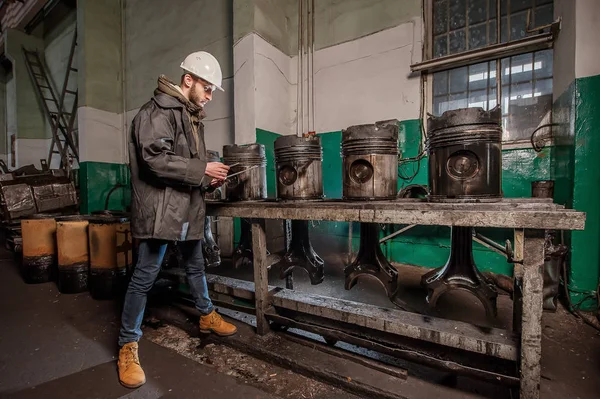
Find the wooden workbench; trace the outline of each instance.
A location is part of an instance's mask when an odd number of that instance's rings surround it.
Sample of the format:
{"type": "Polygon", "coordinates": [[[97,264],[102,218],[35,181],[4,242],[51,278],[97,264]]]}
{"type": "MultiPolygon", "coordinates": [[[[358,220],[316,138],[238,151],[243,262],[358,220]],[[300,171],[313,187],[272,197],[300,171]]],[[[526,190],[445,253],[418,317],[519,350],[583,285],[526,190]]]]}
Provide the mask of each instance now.
{"type": "Polygon", "coordinates": [[[334,322],[344,322],[372,330],[430,342],[448,347],[517,362],[519,366],[520,398],[525,399],[538,399],[540,393],[544,247],[544,230],[584,230],[585,214],[539,199],[508,199],[495,203],[466,204],[462,203],[428,203],[421,200],[405,199],[393,201],[371,202],[346,202],[337,200],[317,202],[291,203],[272,201],[240,202],[211,202],[207,204],[207,215],[212,216],[251,218],[254,262],[254,284],[211,276],[209,280],[212,290],[254,299],[258,334],[266,334],[269,330],[269,317],[274,307],[316,316],[334,322]],[[352,222],[508,228],[514,229],[515,261],[514,280],[513,331],[478,328],[467,323],[427,317],[401,310],[387,309],[337,299],[299,293],[289,289],[277,289],[268,286],[268,270],[264,219],[319,220],[352,222]]]}

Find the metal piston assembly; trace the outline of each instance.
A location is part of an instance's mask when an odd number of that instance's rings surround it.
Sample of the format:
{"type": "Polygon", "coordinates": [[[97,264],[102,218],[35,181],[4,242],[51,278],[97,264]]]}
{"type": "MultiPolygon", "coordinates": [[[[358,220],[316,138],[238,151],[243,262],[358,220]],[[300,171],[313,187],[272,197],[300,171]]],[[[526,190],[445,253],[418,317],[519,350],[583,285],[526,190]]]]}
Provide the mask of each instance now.
{"type": "MultiPolygon", "coordinates": [[[[376,122],[372,124],[352,126],[342,131],[342,141],[341,145],[344,171],[343,178],[343,198],[349,200],[387,200],[396,198],[398,174],[398,120],[376,122]]],[[[372,276],[379,280],[386,289],[388,297],[393,298],[398,290],[398,271],[391,265],[383,254],[379,242],[379,229],[377,224],[369,223],[360,223],[360,245],[358,254],[355,260],[345,268],[345,287],[348,291],[356,284],[359,277],[365,275],[372,276]]]]}
{"type": "MultiPolygon", "coordinates": [[[[319,200],[323,198],[322,166],[322,150],[320,138],[314,135],[304,137],[292,136],[283,136],[278,138],[274,144],[277,184],[277,196],[279,200],[290,201],[302,201],[319,200]]],[[[281,270],[280,277],[284,279],[292,274],[294,268],[300,268],[306,270],[310,278],[311,284],[315,285],[321,283],[324,279],[324,262],[314,250],[310,242],[308,221],[302,220],[291,220],[291,236],[284,257],[274,266],[281,270]]]]}
{"type": "MultiPolygon", "coordinates": [[[[497,107],[487,112],[481,108],[470,108],[447,111],[441,117],[429,117],[427,144],[429,168],[429,202],[494,202],[502,200],[501,175],[502,166],[501,141],[502,136],[501,117],[501,109],[497,107]]],[[[472,227],[453,226],[451,232],[451,251],[446,265],[422,276],[422,284],[428,291],[427,300],[430,306],[435,307],[438,300],[443,294],[451,290],[462,290],[470,292],[482,303],[488,317],[495,316],[497,312],[496,300],[498,295],[495,286],[477,269],[472,256],[472,227]]]]}
{"type": "MultiPolygon", "coordinates": [[[[258,201],[267,199],[266,168],[266,157],[264,145],[259,144],[239,145],[227,145],[223,147],[223,160],[226,165],[230,165],[230,175],[236,175],[226,180],[226,199],[229,201],[258,201]]],[[[253,257],[252,252],[252,243],[251,224],[242,219],[240,240],[236,248],[233,253],[233,262],[236,268],[242,265],[248,265],[252,264],[253,257]]]]}

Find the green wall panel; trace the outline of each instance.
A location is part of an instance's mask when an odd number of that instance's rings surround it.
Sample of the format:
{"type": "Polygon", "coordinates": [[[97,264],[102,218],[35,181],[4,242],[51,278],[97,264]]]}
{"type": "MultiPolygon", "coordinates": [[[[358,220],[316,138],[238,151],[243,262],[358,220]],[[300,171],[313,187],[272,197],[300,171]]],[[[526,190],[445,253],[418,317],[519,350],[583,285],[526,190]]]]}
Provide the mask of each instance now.
{"type": "Polygon", "coordinates": [[[110,190],[118,184],[122,184],[124,186],[116,189],[111,195],[108,209],[113,210],[126,210],[130,205],[130,177],[128,165],[98,162],[81,162],[79,174],[81,205],[81,213],[90,213],[94,211],[103,210],[105,207],[105,202],[110,190]]]}
{"type": "Polygon", "coordinates": [[[572,293],[572,301],[584,309],[591,309],[597,306],[595,292],[598,286],[600,265],[600,208],[599,204],[600,194],[600,164],[598,158],[600,150],[600,76],[576,79],[576,93],[575,97],[576,115],[573,145],[574,174],[573,189],[573,208],[587,213],[586,226],[584,231],[576,231],[571,234],[571,267],[569,288],[572,293]]]}

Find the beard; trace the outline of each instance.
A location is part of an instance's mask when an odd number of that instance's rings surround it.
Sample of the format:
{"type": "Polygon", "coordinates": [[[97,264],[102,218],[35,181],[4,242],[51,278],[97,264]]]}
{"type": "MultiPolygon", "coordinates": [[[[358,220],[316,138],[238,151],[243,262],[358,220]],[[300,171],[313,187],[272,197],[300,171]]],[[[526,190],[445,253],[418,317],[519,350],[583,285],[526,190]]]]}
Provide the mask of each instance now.
{"type": "Polygon", "coordinates": [[[189,97],[190,101],[199,107],[201,108],[205,107],[202,99],[198,93],[194,84],[190,89],[189,97]]]}

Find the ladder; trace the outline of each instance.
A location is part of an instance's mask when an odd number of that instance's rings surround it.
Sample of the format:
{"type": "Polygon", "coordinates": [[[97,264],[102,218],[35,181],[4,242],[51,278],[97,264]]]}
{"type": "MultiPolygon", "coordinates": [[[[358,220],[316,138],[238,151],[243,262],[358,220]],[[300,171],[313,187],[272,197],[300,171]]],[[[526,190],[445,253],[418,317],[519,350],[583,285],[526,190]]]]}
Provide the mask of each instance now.
{"type": "Polygon", "coordinates": [[[69,89],[69,79],[72,71],[77,73],[77,69],[72,66],[77,42],[77,30],[75,29],[70,51],[66,74],[60,94],[58,99],[52,86],[38,51],[30,51],[23,47],[22,49],[30,77],[43,106],[47,118],[51,126],[52,140],[46,164],[50,165],[55,153],[60,156],[60,168],[69,173],[71,169],[71,162],[75,160],[79,161],[79,155],[76,131],[74,125],[77,109],[78,91],[69,89]],[[65,111],[65,100],[67,95],[72,96],[72,106],[70,112],[65,111]]]}

